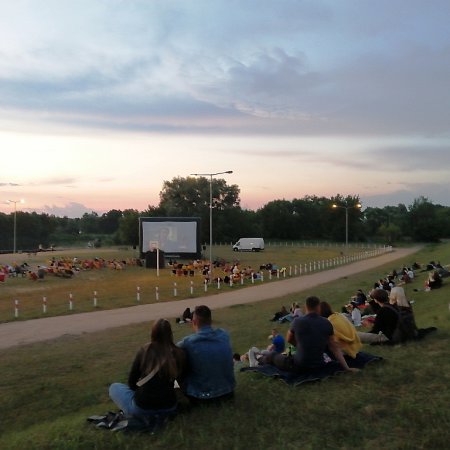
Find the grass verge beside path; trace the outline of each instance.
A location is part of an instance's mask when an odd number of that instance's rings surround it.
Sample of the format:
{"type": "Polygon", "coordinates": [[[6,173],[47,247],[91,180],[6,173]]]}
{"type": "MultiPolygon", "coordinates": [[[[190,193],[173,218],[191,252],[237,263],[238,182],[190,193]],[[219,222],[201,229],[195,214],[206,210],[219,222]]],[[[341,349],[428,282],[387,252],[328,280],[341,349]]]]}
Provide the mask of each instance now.
{"type": "MultiPolygon", "coordinates": [[[[0,449],[55,449],[210,448],[225,449],[356,448],[379,449],[447,448],[450,435],[449,390],[450,358],[448,341],[450,336],[449,310],[450,280],[446,280],[442,289],[430,292],[414,292],[413,287],[423,287],[424,273],[406,291],[413,300],[418,326],[437,326],[440,330],[421,342],[395,347],[366,347],[367,351],[383,356],[386,360],[368,367],[359,374],[346,374],[319,383],[293,388],[281,382],[250,373],[237,373],[236,399],[233,404],[199,409],[177,417],[164,432],[156,436],[115,434],[93,429],[84,422],[87,416],[114,408],[107,396],[108,385],[114,381],[125,381],[135,351],[148,338],[149,324],[134,325],[78,337],[72,337],[0,351],[0,449]]],[[[391,264],[326,284],[312,290],[265,302],[229,307],[214,312],[215,325],[229,329],[235,351],[244,352],[252,345],[265,346],[272,323],[267,320],[280,306],[313,294],[329,301],[337,310],[359,287],[368,290],[375,280],[393,269],[391,264]]],[[[450,244],[425,248],[414,258],[422,262],[437,259],[444,263],[450,262],[450,244]]],[[[191,332],[187,326],[173,324],[176,339],[191,332]]],[[[279,327],[284,334],[288,325],[279,327]]]]}

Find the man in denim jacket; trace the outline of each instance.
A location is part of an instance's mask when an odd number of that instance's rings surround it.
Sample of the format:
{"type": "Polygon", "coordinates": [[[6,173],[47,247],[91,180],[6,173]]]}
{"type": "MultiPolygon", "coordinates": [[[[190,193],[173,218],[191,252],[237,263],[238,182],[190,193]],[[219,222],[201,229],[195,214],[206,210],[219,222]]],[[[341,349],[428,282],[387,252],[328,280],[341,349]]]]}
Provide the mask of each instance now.
{"type": "Polygon", "coordinates": [[[233,356],[229,336],[225,330],[218,328],[214,329],[211,327],[212,317],[209,307],[202,305],[195,308],[192,321],[192,325],[195,333],[184,338],[177,345],[186,351],[188,360],[188,372],[181,386],[187,397],[194,403],[207,403],[232,398],[234,393],[235,383],[233,364],[233,356]]]}

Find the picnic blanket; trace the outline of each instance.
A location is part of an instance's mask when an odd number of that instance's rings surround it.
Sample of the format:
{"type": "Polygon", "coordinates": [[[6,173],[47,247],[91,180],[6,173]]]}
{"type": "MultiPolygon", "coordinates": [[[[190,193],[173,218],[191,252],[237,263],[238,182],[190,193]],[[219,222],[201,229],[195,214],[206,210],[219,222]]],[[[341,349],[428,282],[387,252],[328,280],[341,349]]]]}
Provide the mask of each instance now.
{"type": "MultiPolygon", "coordinates": [[[[258,372],[266,376],[280,379],[288,384],[296,386],[309,382],[319,381],[333,376],[344,371],[341,366],[337,361],[331,361],[320,368],[302,373],[291,372],[283,371],[272,365],[268,365],[268,364],[255,367],[246,367],[241,369],[241,372],[258,372]]],[[[369,363],[382,360],[384,358],[364,352],[359,352],[354,360],[346,355],[345,358],[349,367],[354,368],[362,369],[369,363]]]]}

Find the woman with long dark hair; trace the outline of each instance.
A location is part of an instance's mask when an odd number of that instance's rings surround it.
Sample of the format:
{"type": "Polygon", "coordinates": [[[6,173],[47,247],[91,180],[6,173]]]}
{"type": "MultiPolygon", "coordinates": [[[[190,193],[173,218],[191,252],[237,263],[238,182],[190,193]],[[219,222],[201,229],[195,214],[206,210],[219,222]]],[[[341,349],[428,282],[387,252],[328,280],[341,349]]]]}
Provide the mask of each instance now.
{"type": "Polygon", "coordinates": [[[109,389],[109,395],[116,405],[123,411],[125,416],[147,416],[164,412],[169,413],[176,410],[177,402],[174,386],[174,382],[182,377],[186,364],[186,358],[184,350],[176,347],[173,341],[173,335],[170,323],[165,319],[160,319],[154,323],[151,332],[151,342],[143,346],[136,355],[129,374],[128,385],[121,383],[113,383],[109,389]]]}

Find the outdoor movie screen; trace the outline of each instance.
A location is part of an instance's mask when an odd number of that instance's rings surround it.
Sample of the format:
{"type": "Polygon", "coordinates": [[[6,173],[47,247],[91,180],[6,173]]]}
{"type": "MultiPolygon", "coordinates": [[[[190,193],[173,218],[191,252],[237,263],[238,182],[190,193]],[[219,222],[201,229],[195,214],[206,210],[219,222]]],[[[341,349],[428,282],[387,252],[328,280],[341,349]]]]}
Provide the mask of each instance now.
{"type": "Polygon", "coordinates": [[[157,248],[163,251],[168,255],[175,255],[181,257],[188,257],[195,258],[199,257],[201,252],[200,245],[200,218],[177,218],[169,217],[161,218],[140,218],[140,248],[142,255],[157,248]]]}

